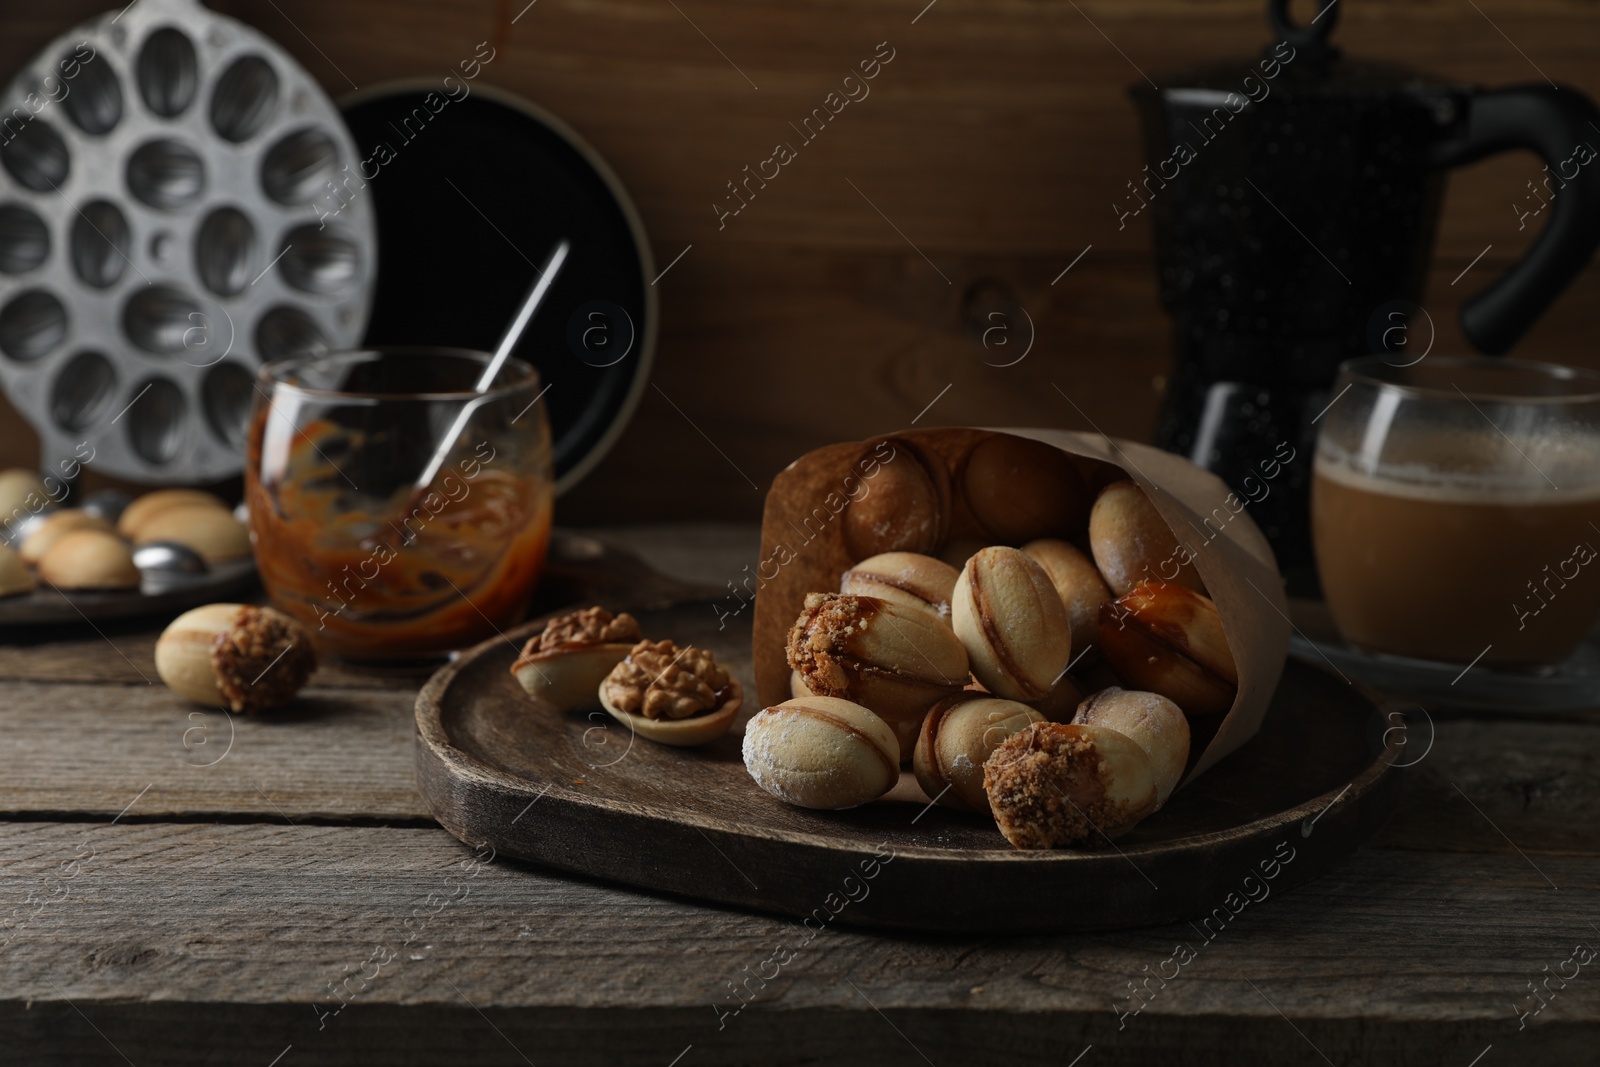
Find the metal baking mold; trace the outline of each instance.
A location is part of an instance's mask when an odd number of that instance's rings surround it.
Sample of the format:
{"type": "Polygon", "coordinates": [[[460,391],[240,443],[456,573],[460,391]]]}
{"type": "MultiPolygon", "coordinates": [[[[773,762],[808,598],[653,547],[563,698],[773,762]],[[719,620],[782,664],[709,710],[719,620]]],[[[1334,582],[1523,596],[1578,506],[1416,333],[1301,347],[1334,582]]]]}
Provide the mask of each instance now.
{"type": "Polygon", "coordinates": [[[256,372],[266,359],[355,348],[367,327],[377,260],[375,220],[370,196],[341,197],[342,211],[320,222],[314,203],[351,175],[359,156],[334,103],[288,53],[254,29],[190,0],[143,0],[60,35],[15,76],[0,99],[0,383],[19,412],[38,430],[46,469],[89,442],[98,471],[152,485],[212,481],[239,474],[256,372]]]}

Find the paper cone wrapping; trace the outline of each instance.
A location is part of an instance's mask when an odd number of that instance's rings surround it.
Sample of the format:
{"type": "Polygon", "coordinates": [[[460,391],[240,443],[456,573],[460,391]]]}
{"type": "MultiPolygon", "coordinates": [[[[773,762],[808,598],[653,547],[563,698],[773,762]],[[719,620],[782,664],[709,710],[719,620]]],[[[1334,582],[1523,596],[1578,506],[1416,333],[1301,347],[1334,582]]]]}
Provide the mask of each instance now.
{"type": "Polygon", "coordinates": [[[824,447],[802,456],[777,476],[766,498],[755,610],[753,655],[759,699],[764,707],[789,699],[790,671],[785,658],[785,640],[809,592],[837,592],[843,572],[858,562],[847,547],[841,517],[847,507],[871,494],[874,478],[903,455],[893,447],[900,441],[945,464],[952,481],[951,525],[945,542],[990,543],[962,498],[962,463],[975,445],[992,434],[1004,433],[1045,442],[1070,455],[1094,491],[1125,476],[1139,484],[1189,553],[1217,607],[1239,674],[1238,694],[1229,712],[1219,720],[1191,719],[1195,739],[1185,784],[1243,744],[1258,731],[1284,666],[1290,626],[1282,584],[1271,548],[1236,496],[1224,482],[1181,457],[1152,447],[1091,434],[1053,430],[941,428],[909,431],[824,447]],[[877,462],[864,469],[860,461],[870,454],[877,462]]]}

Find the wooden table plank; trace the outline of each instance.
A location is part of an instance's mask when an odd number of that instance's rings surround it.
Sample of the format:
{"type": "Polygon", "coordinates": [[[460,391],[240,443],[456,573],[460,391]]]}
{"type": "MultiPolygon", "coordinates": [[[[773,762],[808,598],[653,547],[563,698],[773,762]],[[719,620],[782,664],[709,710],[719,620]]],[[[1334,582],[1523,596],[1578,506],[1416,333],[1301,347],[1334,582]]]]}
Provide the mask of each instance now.
{"type": "Polygon", "coordinates": [[[1440,715],[1431,722],[1435,738],[1432,749],[1423,755],[1430,727],[1421,721],[1410,730],[1418,747],[1400,759],[1417,762],[1406,770],[1406,790],[1400,811],[1375,841],[1380,846],[1498,852],[1514,844],[1526,850],[1600,854],[1600,834],[1595,831],[1594,811],[1600,792],[1600,718],[1592,715],[1569,722],[1543,722],[1519,719],[1450,718],[1440,715]]]}
{"type": "MultiPolygon", "coordinates": [[[[269,1058],[293,1043],[299,1062],[323,1062],[356,1033],[379,1044],[382,1062],[415,1062],[421,1045],[373,1030],[381,1006],[406,1007],[406,1032],[471,1032],[462,997],[494,1009],[494,1023],[531,1056],[588,1063],[626,1054],[666,1065],[689,1042],[710,1052],[705,1062],[729,1062],[784,1034],[787,1062],[839,1060],[855,1044],[904,1060],[876,1006],[937,1062],[966,1062],[951,1053],[1061,1064],[1090,1042],[1108,1062],[1132,1062],[1235,1019],[1244,1042],[1304,1057],[1280,1010],[1335,1062],[1467,1063],[1488,1042],[1533,1054],[1574,1053],[1600,1023],[1600,1001],[1575,984],[1519,1032],[1514,1004],[1532,1004],[1525,985],[1566,959],[1575,942],[1600,943],[1587,918],[1600,913],[1600,858],[1553,855],[1533,857],[1562,888],[1554,891],[1519,855],[1444,855],[1396,849],[1368,849],[1343,868],[1221,925],[1209,943],[1187,925],[1091,936],[964,939],[862,933],[830,925],[811,944],[790,920],[714,909],[544,873],[507,860],[475,865],[472,851],[437,830],[325,826],[11,823],[0,838],[0,899],[28,913],[0,954],[0,1048],[42,1033],[68,998],[136,1063],[145,1062],[119,1040],[154,1041],[160,1016],[117,1006],[126,1000],[195,1004],[209,1039],[241,1040],[269,1058]],[[1196,956],[1131,1017],[1128,983],[1160,970],[1178,942],[1188,942],[1196,956]],[[741,1015],[717,1015],[739,1005],[724,984],[761,971],[771,980],[741,1015]],[[615,1010],[639,1026],[563,1023],[553,1008],[576,1015],[615,1010]],[[365,972],[349,984],[343,1012],[319,1018],[339,1006],[328,985],[365,972]],[[793,952],[787,965],[762,967],[781,946],[793,952]],[[203,1019],[215,1006],[226,1032],[203,1019]]],[[[164,1063],[214,1062],[203,1042],[183,1050],[138,1046],[164,1063]]],[[[1178,1063],[1230,1063],[1231,1040],[1206,1053],[1192,1043],[1178,1063]]]]}
{"type": "MultiPolygon", "coordinates": [[[[11,632],[5,635],[7,643],[0,646],[0,680],[76,683],[100,682],[134,684],[160,683],[154,664],[154,648],[165,618],[153,622],[141,620],[116,627],[101,623],[100,633],[84,625],[45,629],[23,637],[11,632]]],[[[377,673],[353,670],[337,664],[322,663],[310,682],[311,686],[327,688],[386,689],[411,683],[377,673]]],[[[252,602],[265,602],[257,596],[252,602]]]]}
{"type": "Polygon", "coordinates": [[[71,685],[30,682],[0,682],[0,739],[11,765],[0,779],[0,813],[70,813],[104,820],[128,809],[128,818],[200,817],[431,821],[413,784],[412,751],[414,691],[308,689],[293,706],[266,716],[231,715],[187,703],[160,685],[71,685]]]}
{"type": "Polygon", "coordinates": [[[1271,1064],[1275,1067],[1325,1067],[1329,1062],[1382,1064],[1386,1067],[1466,1067],[1491,1044],[1543,1062],[1582,1063],[1593,1042],[1572,1027],[1556,1023],[1495,1045],[1478,1025],[1370,1023],[1354,1041],[1342,1041],[1320,1023],[1271,1017],[1235,1018],[1203,1017],[1129,1038],[1100,1018],[1088,1022],[1034,1013],[1013,1013],[988,1025],[960,1011],[909,1013],[890,1008],[880,1016],[824,1012],[765,1012],[740,1031],[709,1032],[703,1022],[656,1009],[633,1009],[622,1015],[599,1009],[496,1009],[464,994],[453,1005],[420,1013],[410,1006],[377,1005],[352,1012],[348,1026],[293,1043],[283,1035],[296,1032],[305,1008],[118,1003],[79,1005],[38,1002],[26,1009],[0,1004],[0,1037],[29,1051],[46,1046],[61,1053],[28,1061],[86,1067],[158,1064],[177,1067],[247,1064],[265,1067],[309,1067],[371,1063],[394,1065],[472,1064],[476,1067],[526,1067],[530,1064],[679,1067],[813,1067],[820,1063],[870,1064],[891,1067],[1015,1064],[1042,1067],[1232,1067],[1239,1064],[1271,1064]]]}

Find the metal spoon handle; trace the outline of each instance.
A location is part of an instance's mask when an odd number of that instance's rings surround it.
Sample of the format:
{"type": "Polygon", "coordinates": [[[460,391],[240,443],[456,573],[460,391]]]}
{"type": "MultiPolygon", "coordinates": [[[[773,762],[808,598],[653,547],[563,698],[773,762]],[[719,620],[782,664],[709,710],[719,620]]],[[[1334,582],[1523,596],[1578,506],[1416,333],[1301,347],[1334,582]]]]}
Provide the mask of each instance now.
{"type": "MultiPolygon", "coordinates": [[[[503,335],[492,358],[475,385],[475,392],[483,393],[490,387],[521,338],[524,331],[555,281],[570,250],[570,242],[563,238],[551,252],[513,320],[503,335]]],[[[443,436],[427,467],[414,484],[417,491],[425,490],[437,475],[473,413],[487,398],[480,396],[466,403],[451,426],[443,436]]]]}
{"type": "Polygon", "coordinates": [[[520,340],[524,331],[559,273],[570,250],[570,242],[563,238],[552,251],[539,271],[539,275],[501,339],[491,361],[476,384],[476,390],[481,393],[487,390],[520,340]]]}

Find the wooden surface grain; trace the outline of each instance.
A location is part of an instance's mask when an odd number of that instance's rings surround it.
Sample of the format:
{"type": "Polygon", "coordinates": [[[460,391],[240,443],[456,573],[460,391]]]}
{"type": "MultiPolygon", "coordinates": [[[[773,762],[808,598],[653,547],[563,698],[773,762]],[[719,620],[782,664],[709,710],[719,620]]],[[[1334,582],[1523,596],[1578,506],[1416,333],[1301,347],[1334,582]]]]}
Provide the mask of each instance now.
{"type": "Polygon", "coordinates": [[[281,814],[296,819],[432,822],[416,793],[411,772],[412,692],[308,689],[293,707],[270,716],[231,715],[185,703],[160,684],[105,685],[7,682],[3,736],[14,763],[0,782],[0,809],[11,815],[68,812],[109,819],[128,808],[126,818],[204,817],[261,819],[281,814]]]}
{"type": "MultiPolygon", "coordinates": [[[[0,1044],[6,1063],[157,1064],[510,1063],[640,1064],[963,1063],[1090,1064],[1439,1064],[1585,1061],[1600,1034],[1600,1010],[1587,969],[1564,988],[1552,977],[1580,944],[1600,947],[1600,845],[1591,824],[1600,785],[1600,720],[1593,715],[1433,715],[1408,728],[1401,807],[1373,843],[1315,881],[1248,906],[1209,941],[1187,924],[1094,935],[965,937],[866,933],[831,924],[812,941],[788,919],[645,893],[480,855],[430,823],[412,784],[412,679],[355,688],[318,682],[301,708],[269,719],[235,718],[235,744],[216,760],[224,716],[195,710],[138,678],[100,636],[87,632],[0,650],[0,935],[0,1044]],[[1154,977],[1138,1014],[1128,984],[1165,972],[1180,942],[1196,957],[1163,985],[1154,977]],[[1536,1016],[1528,983],[1548,980],[1555,995],[1536,1016]],[[777,973],[762,965],[781,948],[793,954],[777,973]],[[726,984],[750,979],[749,992],[737,999],[726,984]],[[329,986],[347,982],[342,1011],[329,986]],[[92,671],[114,658],[123,673],[92,671]]],[[[674,561],[685,580],[737,565],[750,543],[748,532],[698,531],[726,548],[696,553],[696,533],[661,529],[618,537],[674,561]]],[[[135,668],[149,672],[149,634],[114,633],[135,668]]],[[[1015,902],[1018,907],[1094,906],[1065,899],[1015,902]]]]}
{"type": "MultiPolygon", "coordinates": [[[[541,0],[531,8],[511,0],[219,0],[213,5],[274,37],[335,95],[389,79],[442,73],[488,40],[497,53],[480,77],[556,111],[606,155],[637,201],[660,266],[689,251],[660,281],[662,323],[656,379],[620,446],[564,504],[566,521],[758,517],[762,489],[781,466],[812,447],[904,426],[951,386],[917,424],[1054,426],[1148,439],[1171,358],[1170,325],[1158,306],[1148,227],[1141,218],[1120,229],[1112,206],[1143,165],[1128,84],[1204,59],[1254,54],[1268,37],[1260,0],[1086,0],[1078,5],[1000,0],[840,0],[767,5],[727,0],[541,0]],[[712,205],[752,165],[882,40],[897,50],[867,98],[849,108],[739,215],[720,229],[712,205]],[[1030,312],[1036,347],[1014,368],[985,365],[971,294],[1000,289],[1030,312]],[[1082,416],[1049,387],[1054,381],[1072,396],[1082,416]]],[[[1585,0],[1485,0],[1477,4],[1415,1],[1342,5],[1338,41],[1349,55],[1406,63],[1446,78],[1492,86],[1552,79],[1600,97],[1599,12],[1585,0]]],[[[1466,350],[1454,318],[1461,302],[1523,251],[1538,222],[1520,231],[1513,207],[1542,172],[1530,154],[1514,152],[1453,173],[1424,300],[1442,353],[1466,350]]],[[[1594,346],[1600,271],[1591,267],[1516,350],[1523,356],[1600,366],[1594,346]]],[[[110,6],[103,0],[59,0],[7,10],[0,24],[0,72],[12,71],[55,35],[110,6]]],[[[0,403],[0,464],[35,462],[32,433],[0,403]]],[[[463,240],[499,240],[488,228],[463,240]]]]}
{"type": "Polygon", "coordinates": [[[11,937],[0,968],[0,1038],[8,1043],[55,1028],[63,1045],[109,1063],[116,1058],[65,1002],[100,1027],[133,1062],[211,1063],[228,1047],[228,1062],[263,1062],[293,1043],[297,1062],[331,1062],[358,1042],[380,1062],[425,1062],[433,1021],[469,1048],[502,1052],[493,1029],[464,1003],[480,1008],[534,1062],[663,1063],[693,1043],[688,1063],[738,1062],[763,1047],[773,1062],[918,1061],[878,1010],[933,1062],[1064,1063],[1090,1042],[1097,1062],[1124,1063],[1187,1044],[1181,1063],[1236,1063],[1247,1048],[1280,1064],[1317,1060],[1295,1026],[1335,1063],[1467,1064],[1487,1043],[1526,1055],[1574,1056],[1593,1037],[1600,1010],[1575,987],[1519,1032],[1512,1005],[1526,998],[1525,982],[1594,936],[1581,918],[1600,906],[1600,857],[1537,855],[1538,866],[1563,888],[1554,891],[1516,854],[1447,855],[1373,848],[1311,884],[1247,910],[1207,943],[1187,924],[1114,934],[982,939],[866,934],[832,926],[808,945],[788,919],[709,908],[553,875],[500,858],[475,868],[472,851],[437,830],[291,825],[282,818],[254,825],[36,823],[11,826],[4,839],[5,892],[17,899],[74,855],[87,855],[60,895],[11,937]],[[1131,1002],[1127,984],[1158,968],[1181,941],[1197,955],[1138,1015],[1120,1019],[1131,1002]],[[744,978],[784,945],[794,956],[738,1016],[718,1016],[740,1006],[723,983],[744,978]],[[184,1036],[156,1032],[177,1005],[191,1005],[184,1036]],[[343,1012],[329,989],[352,975],[343,1012]],[[1236,1026],[1243,1048],[1220,1042],[1225,1022],[1236,1026]]]}

